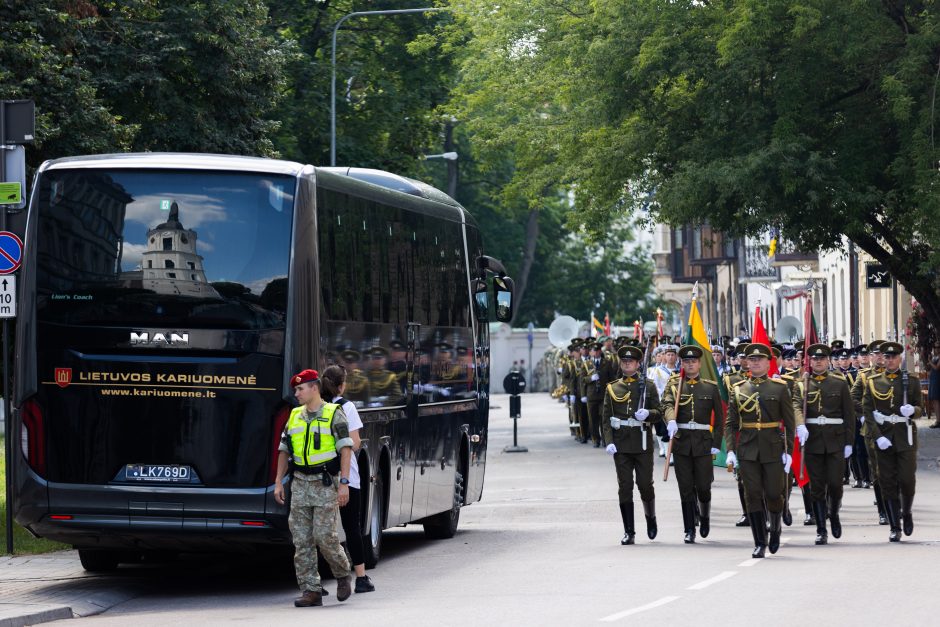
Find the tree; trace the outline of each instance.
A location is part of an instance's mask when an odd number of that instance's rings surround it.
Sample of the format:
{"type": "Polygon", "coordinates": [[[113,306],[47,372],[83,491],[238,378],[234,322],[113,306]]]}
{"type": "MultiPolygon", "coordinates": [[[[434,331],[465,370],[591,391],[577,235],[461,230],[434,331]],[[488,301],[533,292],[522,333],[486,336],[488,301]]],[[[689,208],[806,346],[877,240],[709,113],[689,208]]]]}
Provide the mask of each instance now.
{"type": "Polygon", "coordinates": [[[597,0],[589,4],[563,0],[501,0],[498,10],[467,0],[456,0],[460,18],[475,35],[465,50],[460,91],[461,116],[486,146],[514,148],[517,171],[509,187],[537,199],[548,182],[572,187],[580,210],[572,218],[596,234],[624,212],[677,225],[707,223],[727,233],[756,235],[771,225],[804,249],[832,248],[844,234],[887,267],[920,303],[932,323],[940,325],[940,246],[936,93],[940,67],[940,31],[936,6],[926,2],[843,0],[739,0],[731,2],[703,2],[695,0],[597,0]]]}

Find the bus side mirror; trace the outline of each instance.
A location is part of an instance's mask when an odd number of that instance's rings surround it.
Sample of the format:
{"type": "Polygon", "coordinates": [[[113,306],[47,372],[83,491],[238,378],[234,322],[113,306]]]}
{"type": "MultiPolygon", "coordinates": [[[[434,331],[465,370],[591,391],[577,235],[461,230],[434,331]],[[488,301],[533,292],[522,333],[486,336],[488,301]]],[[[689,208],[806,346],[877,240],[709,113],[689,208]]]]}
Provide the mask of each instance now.
{"type": "Polygon", "coordinates": [[[514,283],[510,277],[494,277],[493,282],[494,299],[496,306],[496,319],[501,322],[511,322],[513,315],[513,306],[512,299],[514,283]]]}
{"type": "Polygon", "coordinates": [[[489,303],[486,280],[484,279],[476,279],[474,282],[474,302],[477,321],[484,322],[488,321],[489,303]]]}

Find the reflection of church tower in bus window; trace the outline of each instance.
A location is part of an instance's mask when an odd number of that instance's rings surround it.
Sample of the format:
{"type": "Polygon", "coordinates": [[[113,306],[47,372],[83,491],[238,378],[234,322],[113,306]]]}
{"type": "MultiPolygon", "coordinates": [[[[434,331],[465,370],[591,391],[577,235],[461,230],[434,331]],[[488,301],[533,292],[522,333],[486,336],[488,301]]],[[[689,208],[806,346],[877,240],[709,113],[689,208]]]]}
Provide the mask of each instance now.
{"type": "Polygon", "coordinates": [[[147,232],[147,251],[143,254],[142,265],[144,287],[159,293],[178,294],[193,296],[218,296],[214,289],[208,284],[202,264],[203,258],[196,253],[197,233],[193,230],[185,229],[179,219],[179,205],[173,201],[167,221],[156,226],[147,232]]]}

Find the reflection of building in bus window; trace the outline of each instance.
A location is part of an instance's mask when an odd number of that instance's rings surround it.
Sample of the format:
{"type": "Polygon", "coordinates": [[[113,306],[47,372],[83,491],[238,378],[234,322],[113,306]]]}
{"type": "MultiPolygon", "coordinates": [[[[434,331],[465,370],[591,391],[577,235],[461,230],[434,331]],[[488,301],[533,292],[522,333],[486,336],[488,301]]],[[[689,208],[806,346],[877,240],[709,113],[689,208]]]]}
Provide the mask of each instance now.
{"type": "Polygon", "coordinates": [[[207,281],[202,262],[204,258],[196,253],[197,232],[185,228],[180,221],[178,204],[173,201],[167,221],[156,226],[147,232],[147,250],[143,254],[141,266],[143,288],[162,294],[172,294],[203,298],[220,298],[219,294],[207,281]]]}

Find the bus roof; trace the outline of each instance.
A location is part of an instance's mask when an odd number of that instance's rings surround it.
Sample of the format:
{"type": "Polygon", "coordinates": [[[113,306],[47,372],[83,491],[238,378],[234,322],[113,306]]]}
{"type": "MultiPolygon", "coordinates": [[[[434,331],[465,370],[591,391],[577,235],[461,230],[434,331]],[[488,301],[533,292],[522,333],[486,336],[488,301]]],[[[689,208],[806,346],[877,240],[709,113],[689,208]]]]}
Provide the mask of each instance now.
{"type": "Polygon", "coordinates": [[[297,175],[306,167],[302,163],[264,158],[217,154],[178,153],[122,153],[67,157],[48,161],[45,165],[45,169],[114,167],[121,168],[171,168],[244,171],[249,172],[261,172],[274,174],[297,175]]]}

